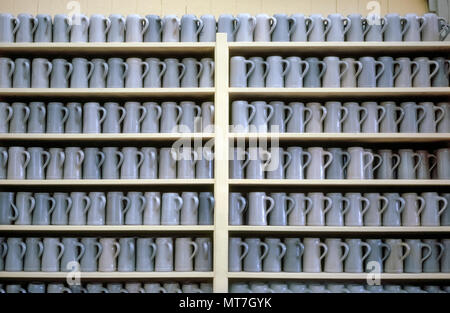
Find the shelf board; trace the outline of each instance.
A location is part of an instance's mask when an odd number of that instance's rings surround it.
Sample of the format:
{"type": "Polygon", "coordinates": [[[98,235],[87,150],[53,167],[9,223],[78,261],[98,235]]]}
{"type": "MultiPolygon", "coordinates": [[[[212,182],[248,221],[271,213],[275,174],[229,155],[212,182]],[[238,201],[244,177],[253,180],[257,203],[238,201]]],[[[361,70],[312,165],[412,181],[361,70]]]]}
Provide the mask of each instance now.
{"type": "Polygon", "coordinates": [[[0,225],[0,233],[34,233],[57,234],[74,233],[82,235],[89,234],[100,234],[111,233],[124,235],[135,234],[133,235],[163,234],[167,235],[170,233],[208,233],[214,230],[214,225],[104,225],[100,226],[90,225],[14,225],[0,225]]]}
{"type": "Polygon", "coordinates": [[[143,99],[147,101],[152,101],[155,99],[169,99],[176,98],[185,100],[188,99],[204,99],[213,97],[215,88],[0,88],[0,99],[10,98],[15,101],[19,98],[24,98],[57,99],[62,98],[70,100],[81,99],[92,101],[95,99],[134,99],[143,99]]]}
{"type": "Polygon", "coordinates": [[[346,55],[350,55],[354,56],[361,55],[404,55],[413,56],[448,54],[450,51],[450,42],[438,41],[440,42],[232,42],[228,43],[231,55],[237,55],[254,56],[262,54],[265,55],[292,55],[292,54],[305,56],[312,55],[316,56],[337,55],[341,56],[346,55]]]}
{"type": "MultiPolygon", "coordinates": [[[[308,273],[268,272],[228,272],[228,278],[237,279],[265,279],[288,280],[362,280],[366,280],[370,277],[369,273],[326,273],[322,272],[318,273],[308,273]]],[[[412,273],[380,273],[380,280],[396,280],[419,281],[435,281],[450,280],[450,273],[420,273],[416,274],[412,273]]]]}
{"type": "Polygon", "coordinates": [[[229,179],[229,184],[237,186],[266,186],[275,185],[286,186],[329,187],[349,187],[353,186],[370,187],[382,187],[405,186],[419,187],[436,186],[450,186],[450,180],[439,180],[437,179],[423,180],[391,179],[393,180],[383,179],[369,179],[365,180],[345,179],[341,180],[333,179],[323,179],[325,180],[309,179],[300,180],[292,179],[229,179]]]}
{"type": "Polygon", "coordinates": [[[229,137],[233,139],[256,139],[269,140],[276,139],[280,141],[316,142],[321,142],[325,143],[334,142],[369,143],[409,143],[413,142],[422,143],[437,143],[450,141],[450,133],[386,133],[229,133],[229,137]]]}
{"type": "Polygon", "coordinates": [[[121,43],[117,42],[99,43],[50,43],[4,43],[0,44],[0,56],[15,55],[25,55],[36,56],[40,55],[55,56],[59,56],[100,55],[103,57],[112,56],[141,56],[145,57],[162,56],[166,57],[171,56],[184,56],[189,55],[196,56],[213,55],[215,46],[215,42],[125,42],[121,43]]]}
{"type": "Polygon", "coordinates": [[[63,180],[7,180],[0,180],[0,187],[7,186],[11,187],[14,186],[40,186],[44,187],[51,186],[82,186],[86,187],[103,186],[178,186],[201,185],[214,185],[214,179],[101,179],[97,180],[89,179],[83,179],[75,180],[71,179],[63,180]]]}
{"type": "Polygon", "coordinates": [[[450,234],[450,226],[426,227],[428,226],[410,227],[406,226],[396,227],[383,226],[379,227],[367,226],[360,227],[342,226],[341,227],[337,226],[257,226],[243,225],[235,226],[231,225],[227,227],[229,231],[233,236],[244,235],[259,235],[263,232],[265,236],[273,234],[302,236],[315,235],[355,235],[362,236],[373,235],[377,236],[382,235],[422,235],[446,235],[450,234]]]}
{"type": "Polygon", "coordinates": [[[17,142],[21,141],[58,142],[94,142],[98,143],[113,142],[127,143],[132,142],[154,142],[175,141],[181,139],[186,139],[195,140],[193,139],[206,140],[213,139],[215,135],[212,133],[115,133],[117,134],[109,133],[91,134],[83,133],[77,134],[63,133],[59,134],[45,133],[8,133],[6,134],[0,134],[0,141],[8,141],[17,142]]]}
{"type": "MultiPolygon", "coordinates": [[[[81,279],[96,280],[122,280],[127,279],[134,280],[139,279],[143,280],[148,279],[185,279],[214,278],[214,272],[192,272],[80,272],[81,279]]],[[[15,280],[49,280],[53,279],[58,280],[67,278],[68,272],[12,272],[0,271],[0,279],[15,280]]]]}
{"type": "Polygon", "coordinates": [[[294,99],[297,101],[331,99],[340,99],[352,101],[369,98],[373,99],[390,101],[404,99],[413,99],[417,102],[417,99],[442,98],[448,100],[450,96],[450,88],[446,87],[431,87],[429,88],[229,88],[229,93],[232,101],[235,100],[247,99],[251,100],[258,99],[272,100],[283,99],[294,99]]]}

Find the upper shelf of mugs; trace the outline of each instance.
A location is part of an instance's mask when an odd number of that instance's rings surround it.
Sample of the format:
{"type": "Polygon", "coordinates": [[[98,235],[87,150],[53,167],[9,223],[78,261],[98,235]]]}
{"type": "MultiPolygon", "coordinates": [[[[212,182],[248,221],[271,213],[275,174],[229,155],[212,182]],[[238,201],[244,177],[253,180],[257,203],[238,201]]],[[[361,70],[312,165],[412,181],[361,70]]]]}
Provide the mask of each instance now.
{"type": "Polygon", "coordinates": [[[329,55],[344,56],[373,55],[405,56],[426,55],[432,56],[437,55],[448,55],[450,52],[450,42],[442,42],[437,42],[232,42],[228,43],[231,56],[238,55],[246,56],[265,55],[279,55],[286,56],[291,55],[308,56],[312,55],[317,56],[325,56],[329,55]]]}
{"type": "Polygon", "coordinates": [[[14,57],[23,56],[31,56],[62,57],[79,56],[80,54],[86,56],[100,56],[104,57],[113,56],[117,57],[134,56],[152,56],[167,57],[186,56],[186,55],[199,57],[208,56],[213,56],[215,47],[215,42],[162,42],[156,43],[152,42],[100,43],[60,43],[54,42],[52,43],[0,43],[0,56],[9,56],[14,55],[14,57]]]}

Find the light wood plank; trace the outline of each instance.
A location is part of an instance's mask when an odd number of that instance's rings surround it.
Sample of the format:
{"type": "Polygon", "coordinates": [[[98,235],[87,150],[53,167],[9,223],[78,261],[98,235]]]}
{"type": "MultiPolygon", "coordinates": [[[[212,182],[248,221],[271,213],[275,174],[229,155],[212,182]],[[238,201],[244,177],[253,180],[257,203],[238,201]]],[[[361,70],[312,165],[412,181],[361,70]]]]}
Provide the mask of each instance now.
{"type": "Polygon", "coordinates": [[[150,0],[152,1],[144,0],[137,0],[137,13],[143,16],[150,14],[152,14],[161,15],[162,11],[162,1],[160,0],[150,0]]]}
{"type": "Polygon", "coordinates": [[[262,0],[262,12],[272,15],[278,13],[292,14],[297,13],[301,13],[307,15],[312,13],[311,4],[310,0],[297,1],[287,0],[262,0]]]}
{"type": "Polygon", "coordinates": [[[21,13],[26,13],[34,15],[37,14],[38,8],[38,1],[20,0],[14,0],[13,6],[14,14],[17,15],[21,13]]]}
{"type": "Polygon", "coordinates": [[[254,179],[230,179],[229,184],[233,186],[271,186],[275,185],[279,186],[318,187],[359,187],[363,188],[372,187],[418,187],[416,188],[425,187],[450,187],[450,180],[437,180],[439,179],[421,180],[418,179],[414,180],[400,179],[384,180],[386,179],[358,180],[346,179],[342,180],[326,179],[322,180],[308,179],[301,180],[279,179],[260,179],[262,180],[254,179]]]}
{"type": "Polygon", "coordinates": [[[371,0],[359,0],[358,7],[358,12],[364,16],[366,16],[370,13],[373,13],[379,15],[384,15],[388,13],[388,0],[379,0],[375,1],[371,0]],[[373,3],[377,3],[380,5],[378,6],[373,6],[373,3]],[[369,3],[372,3],[372,6],[368,6],[369,3]]]}
{"type": "Polygon", "coordinates": [[[262,0],[248,0],[244,1],[236,0],[235,3],[234,14],[243,13],[248,13],[254,15],[258,14],[262,12],[262,0]]]}
{"type": "Polygon", "coordinates": [[[95,233],[100,234],[116,233],[123,234],[146,234],[150,233],[155,234],[185,233],[185,232],[206,233],[213,232],[215,226],[203,225],[103,225],[101,226],[85,225],[80,226],[76,225],[0,225],[0,233],[8,233],[11,237],[11,233],[50,233],[54,234],[75,233],[82,235],[95,233]]]}
{"type": "Polygon", "coordinates": [[[404,0],[388,0],[388,12],[397,13],[402,15],[410,13],[421,15],[428,12],[427,3],[427,1],[421,0],[408,0],[406,4],[404,0]]]}
{"type": "Polygon", "coordinates": [[[0,11],[4,13],[9,13],[15,15],[18,13],[16,12],[15,11],[14,4],[15,0],[2,0],[0,4],[0,11]]]}
{"type": "Polygon", "coordinates": [[[341,14],[346,16],[346,15],[358,12],[358,0],[337,0],[337,12],[341,14]]]}
{"type": "Polygon", "coordinates": [[[190,0],[186,1],[186,13],[189,14],[193,14],[198,16],[199,17],[202,15],[207,14],[211,14],[212,2],[211,0],[190,0]]]}
{"type": "Polygon", "coordinates": [[[336,0],[315,0],[311,1],[311,12],[315,14],[321,14],[325,16],[325,18],[328,14],[335,13],[337,9],[337,7],[336,0]]]}
{"type": "MultiPolygon", "coordinates": [[[[369,274],[365,273],[323,273],[325,272],[317,273],[291,273],[283,272],[279,273],[261,272],[229,272],[227,277],[235,279],[267,279],[290,280],[357,280],[367,280],[369,274]]],[[[417,274],[409,273],[381,273],[381,280],[423,281],[435,281],[450,280],[450,273],[421,273],[417,274]]]]}
{"type": "Polygon", "coordinates": [[[100,1],[89,1],[87,4],[88,8],[87,11],[89,15],[96,14],[102,14],[108,16],[112,13],[112,0],[102,0],[100,1]]]}
{"type": "Polygon", "coordinates": [[[186,2],[190,0],[164,0],[160,3],[162,3],[162,15],[178,15],[179,19],[184,14],[186,14],[186,2]]]}
{"type": "Polygon", "coordinates": [[[93,180],[89,179],[71,180],[10,180],[0,180],[0,187],[6,186],[10,187],[14,186],[19,187],[26,187],[35,186],[33,187],[66,186],[90,187],[101,186],[178,186],[210,185],[214,184],[214,179],[152,179],[154,180],[148,179],[107,179],[93,180]]]}
{"type": "Polygon", "coordinates": [[[137,14],[137,0],[129,0],[125,1],[121,0],[112,0],[111,7],[111,12],[115,14],[121,14],[125,16],[129,14],[137,14]]]}

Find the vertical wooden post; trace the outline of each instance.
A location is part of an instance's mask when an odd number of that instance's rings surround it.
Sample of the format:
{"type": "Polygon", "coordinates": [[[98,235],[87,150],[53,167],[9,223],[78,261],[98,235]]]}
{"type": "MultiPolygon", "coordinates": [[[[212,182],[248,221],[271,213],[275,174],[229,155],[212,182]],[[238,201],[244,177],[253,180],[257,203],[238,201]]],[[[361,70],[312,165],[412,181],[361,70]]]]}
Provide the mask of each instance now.
{"type": "Polygon", "coordinates": [[[228,85],[229,67],[228,69],[229,57],[229,53],[226,33],[217,33],[215,51],[215,158],[214,162],[215,178],[214,192],[215,198],[215,219],[214,242],[214,292],[228,292],[228,279],[227,275],[228,269],[228,174],[228,151],[229,147],[228,126],[229,108],[228,85]]]}

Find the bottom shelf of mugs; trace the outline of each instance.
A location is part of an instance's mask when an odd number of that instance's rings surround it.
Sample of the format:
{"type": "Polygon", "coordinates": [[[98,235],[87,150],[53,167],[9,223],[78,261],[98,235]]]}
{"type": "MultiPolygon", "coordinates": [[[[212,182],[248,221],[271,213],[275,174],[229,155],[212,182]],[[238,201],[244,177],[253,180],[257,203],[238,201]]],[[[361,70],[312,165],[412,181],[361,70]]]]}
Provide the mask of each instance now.
{"type": "MultiPolygon", "coordinates": [[[[80,279],[91,280],[132,280],[155,279],[198,279],[205,279],[207,278],[212,279],[214,276],[214,272],[201,272],[197,271],[183,272],[178,272],[172,271],[170,272],[79,272],[80,276],[80,279]]],[[[0,278],[3,282],[6,280],[63,280],[74,276],[74,274],[70,272],[24,272],[26,271],[16,272],[0,271],[0,278]]]]}
{"type": "MultiPolygon", "coordinates": [[[[315,273],[270,272],[269,272],[228,272],[228,279],[249,279],[253,280],[260,279],[269,280],[273,279],[278,280],[365,280],[374,278],[375,274],[371,273],[324,273],[326,272],[315,273]]],[[[390,280],[394,281],[398,280],[415,281],[433,281],[450,280],[450,273],[381,273],[376,275],[376,278],[383,280],[390,280]]]]}

